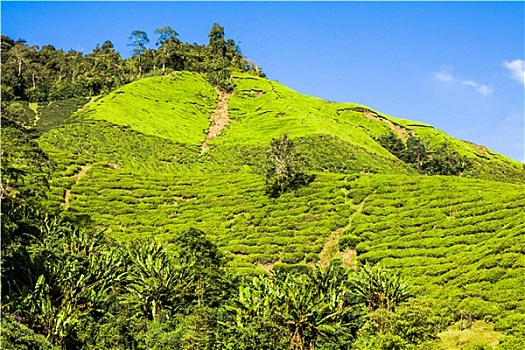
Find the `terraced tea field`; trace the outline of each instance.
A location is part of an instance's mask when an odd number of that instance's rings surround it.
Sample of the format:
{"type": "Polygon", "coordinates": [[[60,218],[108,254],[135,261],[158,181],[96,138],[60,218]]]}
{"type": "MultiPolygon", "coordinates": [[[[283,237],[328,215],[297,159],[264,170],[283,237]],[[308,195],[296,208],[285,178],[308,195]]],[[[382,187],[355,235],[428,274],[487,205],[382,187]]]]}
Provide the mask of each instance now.
{"type": "Polygon", "coordinates": [[[48,200],[49,208],[64,209],[63,215],[87,215],[95,225],[121,242],[141,237],[153,237],[169,246],[174,235],[191,227],[203,230],[231,259],[230,266],[240,273],[258,273],[279,264],[287,265],[325,263],[339,257],[348,267],[367,262],[382,264],[397,271],[410,280],[418,294],[424,295],[459,318],[467,314],[479,320],[495,321],[499,330],[507,330],[525,319],[525,193],[523,166],[491,151],[453,138],[427,125],[387,116],[357,104],[339,104],[301,95],[275,82],[243,75],[236,75],[236,89],[228,102],[230,124],[220,135],[207,141],[208,149],[200,149],[210,124],[209,118],[217,104],[217,93],[201,76],[179,72],[175,76],[140,80],[90,103],[80,112],[44,134],[38,141],[57,163],[48,200]],[[458,152],[470,158],[476,166],[463,177],[423,176],[381,147],[373,138],[392,132],[403,137],[413,132],[435,146],[447,141],[458,152]],[[269,141],[284,132],[288,133],[308,162],[306,172],[316,177],[308,185],[274,199],[265,194],[262,164],[269,141]]]}
{"type": "Polygon", "coordinates": [[[363,213],[353,218],[352,227],[343,234],[341,241],[343,247],[351,242],[356,249],[359,262],[380,263],[387,267],[395,269],[405,276],[410,276],[420,293],[439,301],[442,308],[449,308],[458,312],[472,313],[478,319],[493,320],[508,315],[525,313],[525,186],[478,180],[438,177],[369,176],[360,178],[354,182],[349,195],[357,196],[356,201],[364,201],[363,213]]]}

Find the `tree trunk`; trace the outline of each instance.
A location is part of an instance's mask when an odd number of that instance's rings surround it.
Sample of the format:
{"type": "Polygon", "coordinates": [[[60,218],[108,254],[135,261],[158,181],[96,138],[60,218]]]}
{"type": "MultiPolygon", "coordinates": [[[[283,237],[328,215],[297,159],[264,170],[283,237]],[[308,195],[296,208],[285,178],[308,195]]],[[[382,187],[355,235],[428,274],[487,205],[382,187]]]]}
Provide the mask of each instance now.
{"type": "Polygon", "coordinates": [[[165,63],[167,54],[167,50],[168,49],[164,48],[164,55],[165,55],[162,61],[162,71],[164,75],[165,69],[165,63]]]}

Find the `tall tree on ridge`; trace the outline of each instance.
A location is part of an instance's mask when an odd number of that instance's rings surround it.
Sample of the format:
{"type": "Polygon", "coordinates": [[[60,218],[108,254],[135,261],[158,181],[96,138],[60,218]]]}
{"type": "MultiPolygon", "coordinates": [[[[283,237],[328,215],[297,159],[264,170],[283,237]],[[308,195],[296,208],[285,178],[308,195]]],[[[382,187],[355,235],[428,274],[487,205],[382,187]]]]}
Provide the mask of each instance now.
{"type": "Polygon", "coordinates": [[[132,42],[127,45],[132,47],[132,54],[138,57],[138,63],[139,77],[142,72],[141,61],[141,57],[144,52],[146,48],[146,44],[149,43],[149,39],[144,31],[136,30],[131,33],[128,39],[132,42]]]}
{"type": "Polygon", "coordinates": [[[220,58],[225,57],[226,53],[227,44],[224,38],[224,28],[217,23],[214,23],[208,36],[209,38],[209,46],[211,50],[211,53],[214,58],[220,58]]]}
{"type": "Polygon", "coordinates": [[[156,45],[160,46],[157,52],[157,57],[162,65],[162,72],[164,73],[166,68],[166,64],[177,50],[180,43],[178,37],[178,33],[169,26],[165,26],[155,30],[155,33],[159,36],[156,45]]]}

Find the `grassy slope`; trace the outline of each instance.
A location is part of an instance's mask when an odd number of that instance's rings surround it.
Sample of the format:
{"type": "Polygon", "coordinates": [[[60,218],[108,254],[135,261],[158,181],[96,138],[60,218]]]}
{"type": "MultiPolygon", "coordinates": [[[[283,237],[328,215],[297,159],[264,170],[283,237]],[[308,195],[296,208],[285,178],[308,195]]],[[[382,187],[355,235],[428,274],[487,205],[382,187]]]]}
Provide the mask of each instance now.
{"type": "Polygon", "coordinates": [[[421,293],[439,301],[442,307],[459,311],[471,312],[479,319],[493,320],[507,313],[525,313],[525,218],[525,186],[479,180],[444,177],[363,176],[353,182],[348,195],[364,202],[362,214],[353,219],[352,227],[343,234],[358,236],[360,243],[356,246],[359,262],[380,262],[386,266],[397,269],[404,275],[410,277],[421,293]]]}
{"type": "Polygon", "coordinates": [[[473,168],[465,175],[472,177],[482,178],[499,181],[504,181],[509,180],[515,182],[525,183],[524,165],[523,164],[491,150],[485,147],[455,138],[429,125],[423,123],[382,115],[387,119],[405,128],[414,132],[417,136],[422,138],[428,142],[432,147],[438,147],[446,142],[457,152],[461,155],[466,156],[473,161],[473,168]]]}
{"type": "MultiPolygon", "coordinates": [[[[42,136],[39,143],[59,162],[49,204],[57,206],[63,199],[65,189],[71,189],[69,212],[90,215],[96,225],[107,229],[114,237],[124,240],[140,236],[154,236],[169,244],[172,234],[192,226],[208,232],[222,249],[233,254],[232,266],[247,270],[279,263],[315,263],[327,241],[358,237],[358,261],[381,262],[411,278],[420,292],[431,296],[456,313],[467,310],[480,318],[505,320],[513,314],[524,315],[525,221],[522,213],[525,205],[524,185],[453,177],[421,177],[373,141],[372,137],[390,132],[392,123],[408,132],[412,130],[435,145],[447,137],[457,150],[479,161],[485,168],[474,176],[512,180],[523,176],[518,163],[447,136],[437,130],[419,123],[392,118],[373,111],[380,120],[366,116],[361,105],[332,103],[299,94],[277,83],[254,77],[238,76],[236,90],[229,100],[230,124],[221,137],[209,140],[210,150],[200,151],[209,123],[209,116],[216,105],[217,94],[200,76],[179,72],[175,77],[153,78],[140,80],[90,104],[84,111],[42,136]],[[264,179],[258,168],[262,153],[270,140],[285,131],[294,138],[302,152],[309,155],[316,178],[309,186],[274,200],[264,196],[264,179]],[[80,179],[74,177],[86,163],[92,168],[80,179]],[[512,173],[506,179],[502,171],[512,173]]],[[[324,249],[333,256],[335,249],[324,249]]]]}
{"type": "Polygon", "coordinates": [[[182,72],[169,77],[162,77],[145,79],[134,82],[119,89],[93,103],[87,111],[87,115],[91,118],[110,121],[115,124],[129,127],[146,135],[156,136],[178,142],[183,142],[187,144],[200,144],[204,140],[209,124],[208,118],[215,107],[217,94],[213,88],[200,76],[186,72],[182,72]]]}

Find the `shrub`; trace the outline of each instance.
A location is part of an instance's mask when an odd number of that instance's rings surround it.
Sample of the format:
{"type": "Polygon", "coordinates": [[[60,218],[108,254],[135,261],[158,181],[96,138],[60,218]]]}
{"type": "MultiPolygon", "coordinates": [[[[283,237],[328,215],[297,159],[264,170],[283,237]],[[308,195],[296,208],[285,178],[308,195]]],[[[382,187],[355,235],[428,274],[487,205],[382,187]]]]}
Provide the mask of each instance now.
{"type": "Polygon", "coordinates": [[[361,241],[361,240],[358,236],[354,235],[349,235],[345,236],[342,236],[339,240],[339,250],[342,251],[349,249],[356,249],[357,245],[362,242],[361,241]]]}
{"type": "Polygon", "coordinates": [[[304,259],[305,255],[303,252],[296,252],[292,253],[286,253],[282,254],[282,262],[288,264],[295,264],[300,262],[304,259]]]}
{"type": "Polygon", "coordinates": [[[266,192],[273,197],[277,197],[286,192],[297,188],[312,181],[302,170],[305,164],[304,158],[298,154],[292,141],[288,139],[288,135],[284,134],[281,138],[272,140],[266,154],[265,173],[266,171],[266,192]]]}
{"type": "Polygon", "coordinates": [[[45,336],[34,332],[33,330],[18,322],[13,316],[6,314],[2,314],[1,321],[1,327],[0,340],[1,348],[5,350],[58,350],[58,347],[53,346],[45,336]]]}

